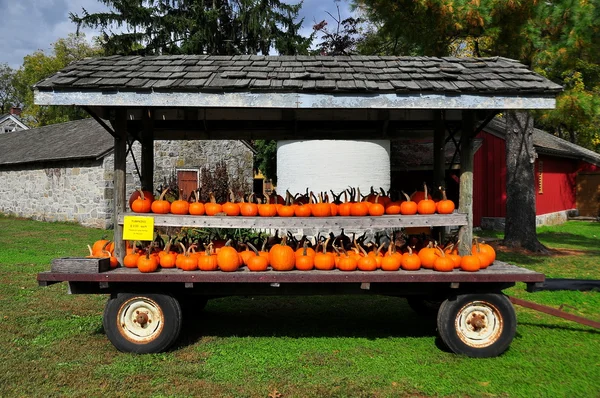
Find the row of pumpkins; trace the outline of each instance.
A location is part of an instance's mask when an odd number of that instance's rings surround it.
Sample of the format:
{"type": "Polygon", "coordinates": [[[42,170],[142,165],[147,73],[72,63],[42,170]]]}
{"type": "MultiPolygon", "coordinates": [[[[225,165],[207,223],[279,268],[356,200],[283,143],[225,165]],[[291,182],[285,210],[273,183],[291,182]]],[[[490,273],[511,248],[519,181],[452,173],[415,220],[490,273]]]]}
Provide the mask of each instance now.
{"type": "Polygon", "coordinates": [[[424,184],[424,191],[417,191],[410,197],[404,193],[406,200],[398,201],[393,201],[382,191],[381,195],[371,189],[371,193],[363,198],[358,190],[357,200],[352,193],[350,200],[330,202],[326,193],[319,193],[318,198],[311,192],[298,198],[299,194],[294,201],[288,191],[285,200],[280,196],[267,197],[266,203],[255,203],[251,200],[247,201],[236,202],[232,191],[229,202],[217,203],[211,193],[211,201],[204,203],[197,201],[190,202],[186,200],[180,199],[170,202],[164,199],[167,190],[163,191],[159,199],[155,200],[150,192],[139,190],[135,192],[130,200],[130,207],[134,213],[146,213],[188,215],[267,217],[307,217],[352,216],[381,216],[385,214],[392,215],[437,214],[451,214],[455,208],[454,203],[446,197],[445,191],[441,186],[442,199],[436,202],[427,192],[427,186],[424,184]]]}
{"type": "MultiPolygon", "coordinates": [[[[204,251],[194,252],[195,244],[187,247],[180,243],[181,252],[171,250],[171,242],[162,250],[153,250],[151,245],[145,250],[136,248],[135,244],[127,249],[127,253],[123,261],[123,267],[135,268],[144,273],[156,271],[160,268],[178,268],[184,271],[218,271],[233,272],[244,266],[250,271],[285,271],[296,270],[307,271],[311,270],[374,271],[380,269],[384,271],[396,271],[400,270],[413,271],[423,268],[443,272],[448,272],[458,269],[463,271],[474,272],[488,267],[494,262],[496,255],[494,250],[489,244],[474,242],[471,255],[459,256],[456,245],[451,244],[443,248],[431,243],[416,253],[409,247],[406,253],[397,252],[393,242],[388,245],[387,250],[383,251],[384,243],[368,252],[362,246],[355,244],[355,249],[346,251],[340,246],[331,245],[332,251],[327,251],[329,239],[322,244],[322,248],[310,248],[305,241],[304,246],[295,250],[285,242],[287,237],[283,237],[280,243],[273,245],[267,252],[264,245],[260,251],[250,243],[245,244],[246,250],[239,251],[230,245],[231,241],[219,248],[214,248],[211,242],[204,251]]],[[[91,256],[111,258],[111,267],[117,267],[118,263],[110,251],[110,243],[104,243],[101,252],[96,252],[90,247],[91,256]]]]}

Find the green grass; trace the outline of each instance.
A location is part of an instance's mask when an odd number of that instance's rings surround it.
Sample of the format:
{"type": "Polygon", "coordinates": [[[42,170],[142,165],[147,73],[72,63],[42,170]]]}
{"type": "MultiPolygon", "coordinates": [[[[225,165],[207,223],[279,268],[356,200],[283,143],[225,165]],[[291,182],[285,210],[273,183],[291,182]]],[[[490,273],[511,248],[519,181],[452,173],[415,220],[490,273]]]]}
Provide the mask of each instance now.
{"type": "MultiPolygon", "coordinates": [[[[85,245],[101,237],[104,232],[71,224],[37,222],[0,216],[0,396],[147,397],[266,397],[275,389],[285,397],[595,397],[600,396],[600,334],[597,330],[516,306],[519,324],[516,337],[509,350],[498,358],[474,359],[452,354],[438,346],[434,320],[417,316],[408,307],[403,299],[377,296],[289,297],[235,297],[213,300],[195,319],[187,320],[179,344],[167,353],[141,356],[117,352],[107,340],[102,328],[102,312],[106,297],[101,295],[67,295],[65,283],[40,289],[35,281],[36,273],[48,269],[51,258],[86,254],[85,245]]],[[[566,254],[547,257],[499,252],[499,258],[557,277],[600,278],[597,231],[600,223],[569,222],[563,226],[539,230],[540,239],[549,247],[567,250],[566,254]]],[[[520,283],[507,294],[555,307],[566,303],[568,312],[600,320],[600,294],[596,292],[550,292],[528,293],[520,283]]]]}

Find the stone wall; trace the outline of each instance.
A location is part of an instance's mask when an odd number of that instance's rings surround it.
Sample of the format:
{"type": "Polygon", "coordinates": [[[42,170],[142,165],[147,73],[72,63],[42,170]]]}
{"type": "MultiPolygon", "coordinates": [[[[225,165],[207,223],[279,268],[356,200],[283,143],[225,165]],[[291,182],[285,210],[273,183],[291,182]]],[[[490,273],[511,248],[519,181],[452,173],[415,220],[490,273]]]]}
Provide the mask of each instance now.
{"type": "Polygon", "coordinates": [[[112,174],[105,172],[105,160],[87,160],[83,161],[60,162],[62,164],[49,164],[39,163],[26,166],[20,165],[16,167],[4,167],[0,169],[0,212],[6,214],[46,221],[71,221],[92,227],[105,228],[111,225],[111,213],[107,210],[112,208],[112,174]]]}
{"type": "MultiPolygon", "coordinates": [[[[179,169],[200,171],[201,167],[208,166],[211,170],[221,160],[225,161],[227,167],[230,180],[237,179],[245,183],[247,190],[252,190],[253,174],[253,155],[251,150],[239,140],[210,140],[178,141],[170,140],[168,141],[156,141],[154,153],[155,162],[154,169],[154,182],[155,190],[171,178],[171,175],[179,169]]],[[[132,158],[128,155],[127,168],[127,189],[128,195],[135,189],[140,187],[140,181],[132,158]]],[[[132,148],[138,167],[141,168],[141,146],[137,141],[132,148]]]]}

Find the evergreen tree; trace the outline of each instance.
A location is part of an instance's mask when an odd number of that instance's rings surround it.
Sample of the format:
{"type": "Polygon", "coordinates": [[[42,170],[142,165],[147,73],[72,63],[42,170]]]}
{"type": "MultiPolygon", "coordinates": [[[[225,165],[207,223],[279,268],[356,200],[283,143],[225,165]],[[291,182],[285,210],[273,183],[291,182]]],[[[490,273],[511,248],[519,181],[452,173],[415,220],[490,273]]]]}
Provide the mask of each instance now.
{"type": "Polygon", "coordinates": [[[69,18],[80,27],[101,28],[102,35],[101,39],[102,45],[108,55],[115,54],[210,54],[215,55],[260,54],[268,55],[272,49],[286,55],[292,55],[306,53],[312,39],[303,37],[298,33],[303,21],[295,22],[302,4],[287,4],[279,0],[99,0],[112,11],[90,14],[84,9],[81,15],[71,13],[69,18]],[[125,28],[125,33],[115,33],[110,30],[114,27],[125,28]]]}

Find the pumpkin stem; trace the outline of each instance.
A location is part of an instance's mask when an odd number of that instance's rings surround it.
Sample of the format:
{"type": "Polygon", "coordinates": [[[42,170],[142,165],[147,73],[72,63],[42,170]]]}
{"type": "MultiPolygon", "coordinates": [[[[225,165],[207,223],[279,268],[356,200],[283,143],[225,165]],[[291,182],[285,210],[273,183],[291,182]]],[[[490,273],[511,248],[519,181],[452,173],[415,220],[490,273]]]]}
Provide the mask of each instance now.
{"type": "Polygon", "coordinates": [[[138,189],[136,189],[140,192],[140,196],[143,202],[144,199],[145,201],[145,196],[142,189],[140,188],[138,189]]]}
{"type": "Polygon", "coordinates": [[[92,247],[88,244],[87,246],[89,250],[90,256],[94,256],[93,255],[92,247]]]}
{"type": "Polygon", "coordinates": [[[446,192],[444,188],[441,185],[439,188],[442,194],[442,200],[447,200],[446,192]]]}
{"type": "Polygon", "coordinates": [[[268,239],[268,238],[264,240],[261,251],[265,252],[263,251],[265,251],[268,239]]]}
{"type": "Polygon", "coordinates": [[[435,248],[441,253],[441,257],[446,257],[444,250],[443,250],[438,246],[436,244],[435,248]]]}
{"type": "Polygon", "coordinates": [[[323,254],[326,254],[327,246],[330,240],[330,238],[327,238],[324,243],[323,246],[323,254]]]}
{"type": "Polygon", "coordinates": [[[247,242],[247,246],[251,248],[254,252],[256,256],[259,256],[259,253],[256,247],[249,242],[247,242]]]}
{"type": "Polygon", "coordinates": [[[361,252],[362,252],[364,256],[367,256],[368,255],[366,251],[363,247],[358,245],[359,244],[355,241],[354,240],[354,244],[357,249],[361,252]]]}
{"type": "Polygon", "coordinates": [[[379,254],[381,250],[385,244],[386,243],[382,243],[376,250],[376,255],[380,255],[379,254]]]}
{"type": "Polygon", "coordinates": [[[409,196],[403,191],[400,192],[405,196],[407,202],[410,202],[411,200],[409,196]]]}
{"type": "Polygon", "coordinates": [[[186,250],[185,245],[181,242],[179,242],[179,244],[182,248],[182,255],[183,253],[186,257],[190,257],[189,256],[188,250],[186,250]]]}
{"type": "Polygon", "coordinates": [[[209,192],[209,196],[211,204],[212,203],[216,203],[216,199],[213,192],[209,192]]]}
{"type": "Polygon", "coordinates": [[[413,254],[412,248],[409,246],[407,246],[409,252],[409,256],[412,256],[413,254]]]}
{"type": "Polygon", "coordinates": [[[230,195],[230,201],[231,203],[235,203],[235,197],[232,189],[230,187],[229,191],[230,195]]]}
{"type": "Polygon", "coordinates": [[[167,188],[163,190],[159,198],[159,202],[160,201],[164,200],[165,193],[166,194],[169,190],[168,186],[167,188]]]}

